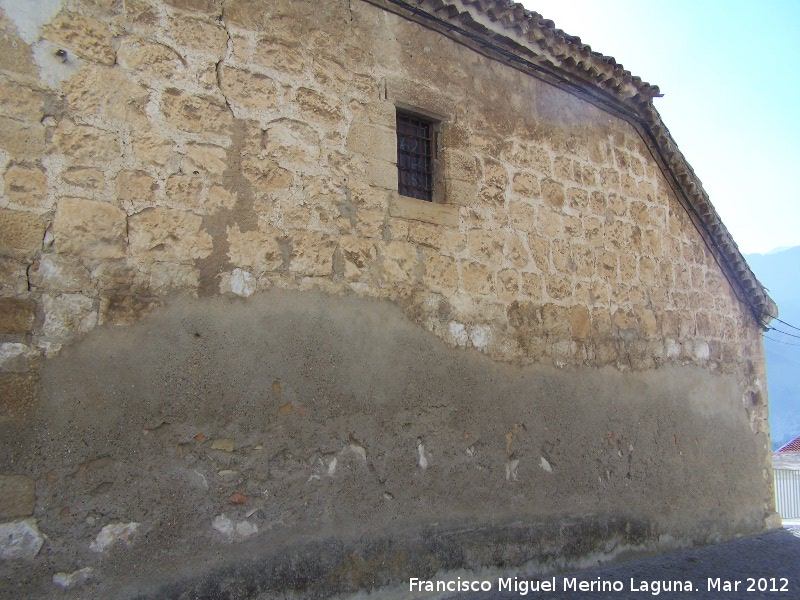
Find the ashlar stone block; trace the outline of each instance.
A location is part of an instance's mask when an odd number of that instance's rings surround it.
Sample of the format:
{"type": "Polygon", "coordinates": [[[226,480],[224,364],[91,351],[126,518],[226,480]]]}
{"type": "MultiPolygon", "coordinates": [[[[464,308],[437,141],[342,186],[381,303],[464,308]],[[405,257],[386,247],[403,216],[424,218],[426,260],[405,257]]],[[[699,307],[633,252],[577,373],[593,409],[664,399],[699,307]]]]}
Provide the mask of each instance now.
{"type": "Polygon", "coordinates": [[[125,212],[111,204],[76,198],[64,198],[58,204],[53,228],[55,239],[55,246],[59,252],[93,258],[120,258],[125,256],[127,239],[126,229],[127,225],[125,212]]]}

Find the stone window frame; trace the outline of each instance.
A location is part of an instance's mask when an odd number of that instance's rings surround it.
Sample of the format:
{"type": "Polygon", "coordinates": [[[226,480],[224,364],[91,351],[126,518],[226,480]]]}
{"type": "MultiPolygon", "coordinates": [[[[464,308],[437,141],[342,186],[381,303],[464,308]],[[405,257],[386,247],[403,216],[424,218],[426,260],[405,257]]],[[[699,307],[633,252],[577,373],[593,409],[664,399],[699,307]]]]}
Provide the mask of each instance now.
{"type": "MultiPolygon", "coordinates": [[[[394,217],[425,222],[445,226],[458,227],[459,221],[459,207],[448,202],[446,171],[444,157],[446,149],[442,147],[443,133],[447,126],[449,119],[444,115],[395,99],[393,103],[397,114],[410,115],[424,120],[430,123],[433,131],[433,194],[431,200],[427,200],[401,195],[396,189],[392,196],[390,207],[390,215],[394,217]]],[[[399,165],[398,168],[398,189],[399,187],[399,165]]],[[[394,135],[397,137],[396,123],[394,135]]]]}

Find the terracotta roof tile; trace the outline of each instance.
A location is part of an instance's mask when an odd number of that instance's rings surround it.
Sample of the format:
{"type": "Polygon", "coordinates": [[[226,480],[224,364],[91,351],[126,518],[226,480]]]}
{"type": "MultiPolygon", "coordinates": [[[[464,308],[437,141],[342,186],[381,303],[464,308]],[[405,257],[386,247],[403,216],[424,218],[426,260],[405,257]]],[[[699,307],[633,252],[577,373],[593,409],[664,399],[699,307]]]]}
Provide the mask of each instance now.
{"type": "Polygon", "coordinates": [[[775,453],[800,452],[800,436],[799,436],[777,450],[775,453]]]}

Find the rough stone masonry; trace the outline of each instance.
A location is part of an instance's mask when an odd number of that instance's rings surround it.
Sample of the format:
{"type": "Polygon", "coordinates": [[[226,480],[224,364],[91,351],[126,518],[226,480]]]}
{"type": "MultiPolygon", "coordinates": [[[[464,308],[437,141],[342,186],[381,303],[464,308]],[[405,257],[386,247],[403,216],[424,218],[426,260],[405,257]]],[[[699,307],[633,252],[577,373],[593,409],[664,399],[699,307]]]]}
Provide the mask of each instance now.
{"type": "Polygon", "coordinates": [[[601,76],[571,87],[576,61],[536,58],[554,47],[552,25],[495,0],[416,2],[418,15],[389,0],[0,0],[0,595],[37,598],[268,597],[331,597],[459,570],[539,573],[603,561],[624,553],[715,541],[762,530],[773,518],[761,313],[747,299],[754,290],[720,256],[720,224],[706,232],[681,194],[695,183],[678,181],[635,122],[616,111],[633,100],[600,101],[601,76]],[[413,110],[436,121],[439,196],[434,204],[397,195],[396,110],[413,110]],[[546,75],[498,58],[491,44],[511,49],[546,75]],[[465,26],[487,42],[476,47],[465,26]]]}

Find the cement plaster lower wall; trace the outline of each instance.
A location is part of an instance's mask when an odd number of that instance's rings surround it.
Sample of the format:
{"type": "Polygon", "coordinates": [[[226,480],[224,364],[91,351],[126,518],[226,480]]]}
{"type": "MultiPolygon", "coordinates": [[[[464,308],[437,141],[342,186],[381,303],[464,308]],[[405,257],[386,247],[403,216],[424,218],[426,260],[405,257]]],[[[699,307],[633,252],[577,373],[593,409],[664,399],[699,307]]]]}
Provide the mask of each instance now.
{"type": "Polygon", "coordinates": [[[4,425],[0,442],[3,470],[27,475],[36,481],[36,520],[47,541],[34,563],[0,563],[0,589],[24,589],[32,598],[52,594],[51,574],[92,567],[95,578],[75,593],[82,597],[179,597],[173,582],[192,597],[217,597],[214,586],[232,581],[255,594],[292,590],[311,598],[381,586],[461,568],[579,565],[579,559],[677,542],[700,543],[763,529],[765,434],[753,435],[735,379],[687,366],[628,373],[612,369],[527,367],[496,363],[476,351],[451,349],[410,321],[391,303],[313,293],[273,291],[247,299],[176,300],[128,328],[99,327],[41,366],[42,401],[26,424],[4,425]],[[140,523],[130,546],[120,543],[102,553],[88,546],[107,523],[140,523]],[[224,513],[235,529],[226,535],[211,526],[224,513]]]}

